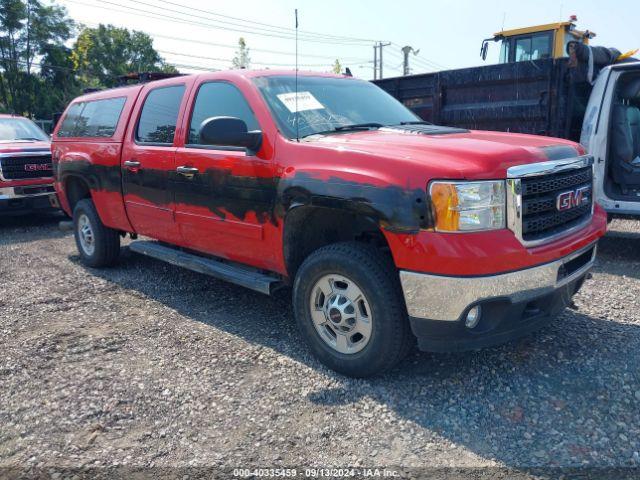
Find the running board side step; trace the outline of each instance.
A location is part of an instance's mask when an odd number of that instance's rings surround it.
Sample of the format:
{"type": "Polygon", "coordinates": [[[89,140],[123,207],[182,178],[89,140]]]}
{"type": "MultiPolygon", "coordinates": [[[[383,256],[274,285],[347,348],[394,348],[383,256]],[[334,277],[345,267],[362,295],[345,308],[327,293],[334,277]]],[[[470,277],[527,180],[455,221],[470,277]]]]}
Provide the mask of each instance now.
{"type": "Polygon", "coordinates": [[[129,250],[178,266],[223,280],[269,295],[279,287],[283,285],[277,277],[258,272],[246,267],[237,266],[208,258],[185,252],[176,248],[168,247],[152,241],[135,241],[129,244],[129,250]]]}

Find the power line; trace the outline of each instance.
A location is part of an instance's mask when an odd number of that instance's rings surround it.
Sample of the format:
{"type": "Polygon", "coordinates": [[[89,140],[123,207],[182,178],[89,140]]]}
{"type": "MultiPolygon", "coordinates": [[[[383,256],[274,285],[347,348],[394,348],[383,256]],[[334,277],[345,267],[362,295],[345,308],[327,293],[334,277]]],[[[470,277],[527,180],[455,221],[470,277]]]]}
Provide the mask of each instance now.
{"type": "MultiPolygon", "coordinates": [[[[110,10],[130,14],[132,10],[137,16],[155,19],[166,19],[180,23],[230,31],[245,33],[284,39],[293,40],[295,36],[272,33],[266,33],[245,29],[241,29],[225,27],[208,23],[189,20],[173,16],[150,11],[143,9],[125,5],[106,0],[101,0],[101,4],[111,5],[119,8],[111,8],[106,6],[90,4],[76,0],[64,0],[72,3],[76,3],[95,8],[110,10]]],[[[358,43],[347,43],[341,41],[304,38],[300,41],[340,45],[347,45],[358,46],[358,43]]],[[[128,0],[132,3],[150,5],[143,2],[128,0]]],[[[183,15],[190,15],[181,12],[177,12],[183,15]]],[[[361,43],[360,46],[365,45],[361,43]]]]}
{"type": "MultiPolygon", "coordinates": [[[[133,7],[107,0],[102,0],[102,3],[116,6],[126,10],[110,8],[99,5],[90,4],[77,0],[64,0],[73,3],[81,4],[93,8],[98,8],[127,13],[131,10],[138,16],[156,19],[167,19],[186,24],[232,31],[237,31],[286,39],[293,39],[287,28],[259,22],[251,22],[269,27],[269,29],[260,29],[266,32],[247,29],[244,25],[236,23],[210,19],[215,22],[243,27],[242,30],[176,17],[153,11],[133,7]],[[275,33],[273,29],[278,29],[275,33]]],[[[369,40],[352,37],[345,37],[323,34],[315,32],[306,32],[309,38],[301,40],[323,43],[344,45],[361,46],[356,43],[343,43],[346,42],[357,42],[369,40]]],[[[204,44],[224,48],[237,48],[237,46],[168,36],[159,34],[149,34],[159,38],[165,38],[170,40],[204,44]]],[[[128,0],[132,3],[157,9],[162,8],[166,11],[174,12],[180,15],[202,19],[201,15],[196,15],[181,11],[162,7],[139,0],[128,0]]],[[[220,14],[207,10],[183,6],[167,0],[159,0],[164,3],[195,11],[204,12],[208,14],[245,22],[250,21],[220,14]]],[[[434,62],[421,58],[415,60],[415,64],[424,68],[431,69],[440,67],[434,62]]],[[[258,49],[251,50],[280,55],[293,55],[293,53],[274,50],[258,49]]],[[[290,66],[294,64],[259,62],[251,62],[257,65],[276,66],[290,66]]],[[[342,61],[348,63],[366,61],[358,58],[343,58],[342,61]]],[[[308,54],[304,56],[317,58],[334,59],[334,56],[325,56],[308,54]]],[[[327,64],[308,64],[302,66],[317,67],[323,67],[327,64]]],[[[223,61],[229,61],[222,58],[208,57],[199,58],[223,61]]],[[[397,61],[401,58],[394,53],[389,52],[397,61]]],[[[170,54],[179,55],[175,52],[166,52],[170,54]]],[[[380,68],[386,63],[380,62],[380,68]]],[[[197,58],[195,55],[190,58],[197,58]]],[[[181,56],[190,56],[185,54],[181,56]]]]}
{"type": "MultiPolygon", "coordinates": [[[[272,34],[286,35],[286,38],[291,38],[294,34],[295,30],[269,25],[268,28],[256,27],[257,24],[268,25],[246,20],[225,16],[225,18],[235,18],[243,23],[231,22],[214,19],[210,17],[204,17],[204,19],[218,23],[244,28],[251,28],[248,33],[262,34],[258,31],[263,31],[272,34]],[[249,26],[244,24],[249,22],[249,26]]],[[[315,33],[303,34],[303,38],[307,36],[310,40],[327,39],[334,41],[346,42],[369,43],[373,40],[344,37],[315,33]]],[[[153,8],[160,9],[162,12],[167,11],[172,12],[189,17],[193,17],[199,20],[203,19],[202,14],[193,14],[160,6],[140,0],[128,0],[131,2],[153,8]]],[[[184,9],[207,13],[210,15],[221,16],[214,12],[181,5],[166,1],[164,3],[178,6],[184,9]]]]}
{"type": "MultiPolygon", "coordinates": [[[[256,27],[255,22],[243,21],[252,24],[249,26],[233,22],[225,21],[204,17],[204,19],[218,23],[239,27],[244,29],[251,28],[245,33],[251,33],[259,35],[266,35],[259,31],[267,32],[268,36],[273,36],[290,39],[294,38],[294,32],[288,31],[283,31],[282,27],[268,28],[256,27]]],[[[202,14],[193,14],[177,10],[159,6],[140,0],[129,0],[129,2],[145,6],[175,13],[185,16],[195,18],[199,20],[203,19],[202,14]]],[[[318,41],[322,38],[331,39],[332,43],[335,41],[346,42],[350,43],[355,42],[360,43],[364,42],[369,43],[369,40],[351,39],[342,39],[315,33],[308,36],[310,41],[318,41]],[[319,38],[317,35],[321,35],[319,38]]],[[[221,28],[228,29],[225,27],[220,27],[216,25],[210,25],[214,28],[221,28]]],[[[196,9],[196,11],[208,13],[206,10],[196,9]]],[[[179,6],[184,9],[191,9],[191,7],[179,6]]],[[[173,4],[174,3],[166,1],[165,3],[173,4]]],[[[302,35],[303,38],[307,37],[307,35],[302,35]]],[[[149,12],[155,14],[156,12],[149,12]]]]}
{"type": "MultiPolygon", "coordinates": [[[[158,50],[159,53],[199,59],[222,61],[226,62],[231,60],[227,58],[213,57],[204,56],[175,52],[160,50],[158,50]]],[[[289,66],[293,66],[295,63],[277,63],[259,62],[251,61],[251,64],[266,66],[278,66],[282,67],[289,66]]],[[[322,64],[299,64],[299,66],[308,67],[326,67],[332,65],[328,63],[324,63],[322,64]]]]}
{"type": "Polygon", "coordinates": [[[63,66],[34,61],[28,62],[25,60],[12,59],[4,57],[0,57],[0,63],[7,62],[14,63],[27,66],[29,65],[50,68],[56,70],[62,70],[72,72],[81,72],[85,70],[76,69],[68,67],[63,67],[63,66]]]}
{"type": "MultiPolygon", "coordinates": [[[[396,53],[395,50],[390,50],[389,53],[395,61],[402,63],[404,62],[403,56],[396,53]]],[[[423,68],[434,68],[430,66],[427,66],[426,64],[421,66],[423,66],[423,68]]]]}
{"type": "MultiPolygon", "coordinates": [[[[423,57],[418,56],[413,58],[413,62],[417,64],[421,64],[424,68],[430,68],[438,70],[443,69],[447,69],[447,67],[443,65],[437,63],[423,57]]],[[[394,50],[390,50],[392,51],[388,52],[398,60],[402,60],[404,58],[394,50]]],[[[399,44],[393,43],[394,46],[398,46],[399,44]]]]}
{"type": "Polygon", "coordinates": [[[434,70],[445,70],[448,68],[431,63],[420,58],[416,56],[412,58],[412,62],[418,66],[429,69],[434,70]]]}
{"type": "MultiPolygon", "coordinates": [[[[164,39],[204,45],[232,49],[237,49],[239,45],[224,44],[180,37],[169,36],[157,33],[145,31],[146,34],[155,38],[159,38],[164,39]]],[[[268,53],[279,55],[295,56],[295,52],[290,52],[255,48],[251,47],[250,51],[268,53]]],[[[305,57],[322,59],[335,60],[335,56],[308,54],[302,54],[301,56],[305,57]]],[[[340,60],[347,62],[366,62],[368,59],[360,58],[350,57],[348,58],[343,58],[340,60]]],[[[97,27],[101,24],[90,22],[81,22],[86,25],[93,27],[97,27]]]]}
{"type": "MultiPolygon", "coordinates": [[[[158,0],[162,3],[168,4],[180,7],[184,9],[198,12],[207,13],[211,15],[234,20],[255,25],[270,27],[283,31],[295,33],[295,29],[288,27],[283,27],[271,24],[259,22],[252,20],[247,20],[240,18],[221,14],[211,11],[183,5],[167,0],[158,0]]],[[[327,34],[303,30],[299,30],[299,34],[317,36],[325,38],[331,38],[339,40],[346,40],[367,42],[371,43],[376,41],[371,39],[360,38],[345,36],[327,34]]]]}
{"type": "MultiPolygon", "coordinates": [[[[415,57],[414,60],[415,63],[422,63],[429,67],[437,69],[446,69],[449,67],[446,67],[446,66],[430,60],[424,57],[415,57]]],[[[401,50],[402,46],[394,42],[392,42],[393,45],[397,47],[401,50]]],[[[398,53],[398,58],[402,58],[399,55],[398,53]]]]}
{"type": "MultiPolygon", "coordinates": [[[[15,63],[21,65],[25,65],[25,66],[29,64],[43,68],[49,68],[55,70],[60,70],[67,71],[73,73],[94,73],[89,70],[85,69],[79,69],[67,67],[62,66],[43,62],[31,61],[33,62],[28,62],[24,60],[20,60],[5,58],[0,58],[0,63],[5,62],[15,63]]],[[[199,66],[186,64],[172,64],[173,66],[181,68],[186,68],[195,70],[206,71],[218,71],[222,69],[199,66]]]]}
{"type": "MultiPolygon", "coordinates": [[[[231,60],[219,58],[213,57],[207,57],[192,55],[185,55],[174,52],[159,52],[164,54],[181,56],[191,58],[209,60],[220,61],[224,61],[228,62],[231,60]]],[[[182,66],[185,68],[196,68],[206,70],[209,68],[203,65],[185,65],[177,64],[172,61],[169,61],[170,64],[176,66],[182,66]]],[[[323,67],[329,69],[332,65],[330,64],[302,64],[298,66],[305,67],[323,67]]],[[[293,67],[293,65],[283,64],[274,64],[262,63],[259,65],[266,67],[293,67]]],[[[366,62],[361,64],[352,64],[353,67],[366,64],[366,62]]],[[[229,69],[223,66],[219,69],[229,69]]],[[[251,62],[252,64],[255,62],[251,62]]]]}

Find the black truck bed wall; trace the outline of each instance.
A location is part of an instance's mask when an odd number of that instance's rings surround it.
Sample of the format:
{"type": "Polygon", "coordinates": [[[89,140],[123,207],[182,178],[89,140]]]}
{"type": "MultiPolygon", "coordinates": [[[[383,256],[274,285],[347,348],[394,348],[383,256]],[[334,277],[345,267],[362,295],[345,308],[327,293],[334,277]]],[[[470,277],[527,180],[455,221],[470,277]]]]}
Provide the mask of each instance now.
{"type": "Polygon", "coordinates": [[[571,68],[568,59],[548,59],[477,67],[383,79],[373,82],[403,103],[423,119],[437,124],[472,129],[515,132],[553,136],[575,140],[579,139],[583,116],[592,86],[586,81],[586,68],[571,68]]]}

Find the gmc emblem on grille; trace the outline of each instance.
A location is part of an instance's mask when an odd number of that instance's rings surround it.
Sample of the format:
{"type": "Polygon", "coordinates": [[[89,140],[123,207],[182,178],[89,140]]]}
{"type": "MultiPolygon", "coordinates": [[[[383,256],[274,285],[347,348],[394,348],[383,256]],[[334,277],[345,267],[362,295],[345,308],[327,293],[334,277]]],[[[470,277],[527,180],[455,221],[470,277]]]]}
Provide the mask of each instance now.
{"type": "Polygon", "coordinates": [[[52,170],[52,165],[50,164],[25,164],[24,166],[24,170],[27,171],[31,172],[36,171],[45,171],[52,170]]]}
{"type": "Polygon", "coordinates": [[[556,207],[558,211],[564,211],[581,206],[590,202],[590,192],[591,188],[588,186],[584,186],[575,190],[559,193],[556,199],[556,207]]]}

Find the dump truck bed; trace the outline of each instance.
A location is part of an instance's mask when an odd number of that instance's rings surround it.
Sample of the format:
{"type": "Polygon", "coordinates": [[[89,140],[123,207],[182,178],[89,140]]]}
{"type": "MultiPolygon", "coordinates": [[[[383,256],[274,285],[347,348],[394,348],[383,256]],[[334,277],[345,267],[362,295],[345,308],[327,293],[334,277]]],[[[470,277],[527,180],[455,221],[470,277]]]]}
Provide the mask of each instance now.
{"type": "Polygon", "coordinates": [[[477,67],[382,79],[373,82],[410,108],[423,119],[437,124],[473,129],[525,133],[551,136],[579,140],[582,120],[591,89],[583,69],[572,67],[568,58],[548,59],[477,67]]]}

